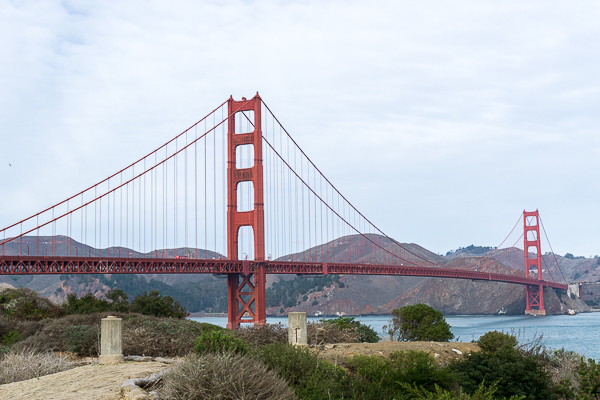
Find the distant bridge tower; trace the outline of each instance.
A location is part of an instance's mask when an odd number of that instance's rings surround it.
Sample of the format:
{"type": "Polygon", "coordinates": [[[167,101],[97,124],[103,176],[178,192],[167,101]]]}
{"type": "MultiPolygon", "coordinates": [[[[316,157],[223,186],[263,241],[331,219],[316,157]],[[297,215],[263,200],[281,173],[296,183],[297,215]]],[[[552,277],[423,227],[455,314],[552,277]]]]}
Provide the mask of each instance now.
{"type": "MultiPolygon", "coordinates": [[[[265,257],[262,145],[261,116],[261,99],[257,93],[255,97],[249,100],[235,101],[231,97],[228,101],[228,155],[227,178],[228,203],[227,220],[227,251],[229,260],[239,260],[238,249],[238,240],[240,228],[244,226],[249,226],[253,229],[254,245],[254,257],[256,261],[264,261],[265,257]],[[252,182],[254,194],[254,208],[249,211],[238,211],[237,196],[238,185],[242,182],[252,182]],[[250,168],[236,168],[236,147],[245,145],[253,145],[254,162],[250,168]],[[236,134],[236,114],[245,111],[250,111],[254,113],[253,118],[246,116],[253,125],[253,131],[236,134]]],[[[227,274],[228,296],[228,319],[227,328],[236,330],[242,322],[261,324],[266,323],[266,300],[265,296],[266,274],[265,265],[261,263],[250,273],[249,262],[245,261],[243,265],[243,274],[231,273],[227,274]]]]}
{"type": "Polygon", "coordinates": [[[537,271],[537,278],[540,282],[539,285],[526,285],[526,307],[525,314],[532,315],[547,315],[544,308],[543,295],[542,258],[540,242],[539,219],[539,212],[537,210],[533,212],[523,212],[524,228],[524,245],[525,277],[528,278],[537,271]],[[535,249],[535,254],[532,253],[535,249]],[[529,256],[532,254],[533,258],[529,256]]]}

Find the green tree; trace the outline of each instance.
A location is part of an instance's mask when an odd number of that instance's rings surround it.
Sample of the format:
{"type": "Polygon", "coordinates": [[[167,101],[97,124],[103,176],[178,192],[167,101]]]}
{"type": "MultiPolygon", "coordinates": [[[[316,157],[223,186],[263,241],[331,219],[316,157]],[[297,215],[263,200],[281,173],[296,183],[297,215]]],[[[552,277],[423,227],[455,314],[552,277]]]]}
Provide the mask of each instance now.
{"type": "Polygon", "coordinates": [[[129,312],[129,303],[127,294],[123,290],[119,289],[112,289],[107,292],[106,297],[107,299],[111,300],[111,311],[122,312],[129,312]]]}
{"type": "Polygon", "coordinates": [[[130,311],[140,313],[146,315],[152,315],[162,317],[184,318],[189,315],[181,305],[170,296],[161,296],[157,290],[152,290],[149,294],[146,292],[135,297],[130,306],[130,311]]]}
{"type": "Polygon", "coordinates": [[[416,304],[392,310],[392,318],[388,324],[383,327],[390,337],[391,340],[402,341],[438,341],[443,342],[448,341],[454,338],[453,334],[450,330],[450,326],[445,320],[442,313],[424,304],[416,304]]]}
{"type": "Polygon", "coordinates": [[[90,314],[111,311],[111,305],[106,299],[97,299],[91,291],[80,298],[79,299],[75,293],[68,294],[65,306],[66,309],[69,314],[90,314]]]}

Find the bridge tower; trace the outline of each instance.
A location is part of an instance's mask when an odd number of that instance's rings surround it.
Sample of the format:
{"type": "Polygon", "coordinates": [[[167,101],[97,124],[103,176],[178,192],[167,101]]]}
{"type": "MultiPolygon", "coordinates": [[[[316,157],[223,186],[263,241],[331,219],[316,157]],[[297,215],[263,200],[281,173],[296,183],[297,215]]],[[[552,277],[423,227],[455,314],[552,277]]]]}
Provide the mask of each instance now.
{"type": "MultiPolygon", "coordinates": [[[[254,256],[256,261],[265,260],[263,181],[262,146],[261,115],[261,99],[257,93],[251,100],[234,101],[232,97],[228,100],[228,131],[227,136],[228,146],[227,185],[228,206],[227,215],[227,251],[229,260],[239,260],[238,247],[238,239],[240,228],[244,226],[249,226],[253,229],[254,241],[254,256]],[[249,211],[238,211],[237,196],[238,185],[242,182],[251,182],[254,190],[254,209],[249,211]],[[236,152],[237,146],[252,145],[254,153],[254,165],[248,168],[236,168],[236,152]],[[236,115],[244,111],[254,111],[253,119],[246,115],[255,129],[250,132],[236,133],[236,115]]],[[[261,324],[266,323],[266,305],[265,298],[266,270],[264,264],[258,264],[254,271],[250,271],[248,260],[243,265],[243,274],[231,273],[227,275],[228,295],[228,319],[227,328],[236,330],[242,322],[261,324]]]]}
{"type": "Polygon", "coordinates": [[[529,278],[533,274],[537,273],[537,278],[540,282],[539,285],[526,285],[526,307],[525,314],[532,315],[546,315],[543,299],[542,257],[540,242],[539,219],[539,213],[537,209],[536,211],[532,212],[523,211],[524,229],[524,249],[525,271],[525,277],[529,278]],[[530,250],[535,249],[534,257],[530,257],[530,250]]]}

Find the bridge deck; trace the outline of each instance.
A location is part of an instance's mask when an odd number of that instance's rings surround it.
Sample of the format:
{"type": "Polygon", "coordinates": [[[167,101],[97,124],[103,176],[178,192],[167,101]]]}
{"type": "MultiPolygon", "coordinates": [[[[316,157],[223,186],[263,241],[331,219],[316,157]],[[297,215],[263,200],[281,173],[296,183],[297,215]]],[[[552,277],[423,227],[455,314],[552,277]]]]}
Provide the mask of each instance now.
{"type": "Polygon", "coordinates": [[[525,285],[537,285],[541,283],[545,286],[567,291],[567,285],[559,283],[513,275],[436,267],[419,267],[366,264],[268,261],[196,259],[151,258],[49,257],[27,256],[0,256],[0,275],[76,274],[112,274],[116,273],[155,274],[175,274],[208,273],[218,274],[237,273],[244,274],[253,273],[259,264],[265,265],[267,274],[325,274],[414,276],[494,281],[525,285]]]}

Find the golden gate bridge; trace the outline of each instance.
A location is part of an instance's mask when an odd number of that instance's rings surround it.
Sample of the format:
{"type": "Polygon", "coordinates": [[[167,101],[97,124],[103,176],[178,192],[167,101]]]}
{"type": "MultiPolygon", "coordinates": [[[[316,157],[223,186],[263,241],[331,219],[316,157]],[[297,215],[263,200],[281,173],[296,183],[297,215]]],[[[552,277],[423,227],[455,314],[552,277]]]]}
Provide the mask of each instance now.
{"type": "Polygon", "coordinates": [[[418,276],[505,282],[526,286],[526,313],[544,315],[543,287],[567,290],[567,284],[543,279],[543,272],[551,272],[541,254],[539,211],[522,213],[523,232],[504,250],[499,246],[486,256],[467,266],[449,268],[399,243],[384,233],[348,201],[307,156],[257,93],[253,98],[236,101],[231,97],[199,121],[157,149],[99,182],[57,204],[0,230],[0,275],[62,274],[190,274],[207,273],[226,275],[228,292],[228,328],[235,329],[242,323],[266,323],[265,294],[266,274],[334,274],[418,276]],[[509,250],[522,240],[524,253],[524,274],[491,273],[481,270],[513,253],[509,250]],[[342,238],[350,238],[347,245],[342,238]]]}

